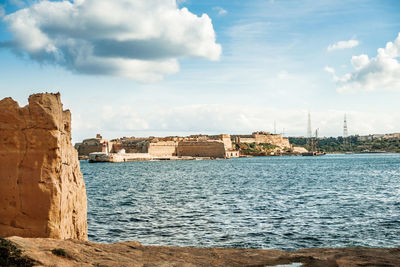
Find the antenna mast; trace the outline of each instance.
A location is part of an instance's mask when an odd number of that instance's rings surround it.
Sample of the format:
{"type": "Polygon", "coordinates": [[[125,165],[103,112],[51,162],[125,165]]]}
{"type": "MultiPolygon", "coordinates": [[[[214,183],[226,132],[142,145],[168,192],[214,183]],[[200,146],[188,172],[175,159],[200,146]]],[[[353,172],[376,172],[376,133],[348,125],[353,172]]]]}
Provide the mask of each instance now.
{"type": "Polygon", "coordinates": [[[346,145],[347,145],[348,131],[347,122],[346,113],[344,116],[343,132],[343,144],[346,145]]]}
{"type": "Polygon", "coordinates": [[[315,137],[314,148],[318,153],[319,149],[319,138],[318,140],[319,133],[319,129],[318,127],[315,131],[315,137]]]}
{"type": "Polygon", "coordinates": [[[311,116],[309,111],[308,114],[308,126],[307,133],[308,147],[311,152],[314,152],[314,143],[312,135],[311,122],[311,116]]]}

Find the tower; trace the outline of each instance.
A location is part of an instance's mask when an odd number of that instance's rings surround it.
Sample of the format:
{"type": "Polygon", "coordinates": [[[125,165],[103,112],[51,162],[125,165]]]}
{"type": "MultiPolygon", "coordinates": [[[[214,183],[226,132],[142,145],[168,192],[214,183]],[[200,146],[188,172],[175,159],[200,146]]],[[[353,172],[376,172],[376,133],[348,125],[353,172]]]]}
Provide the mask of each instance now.
{"type": "Polygon", "coordinates": [[[310,111],[308,114],[308,124],[307,133],[307,137],[310,138],[312,137],[312,132],[311,128],[312,130],[311,124],[311,120],[310,111]]]}
{"type": "Polygon", "coordinates": [[[343,145],[347,147],[348,143],[348,131],[347,122],[346,113],[344,116],[343,132],[343,145]]]}
{"type": "Polygon", "coordinates": [[[314,150],[314,143],[312,135],[311,118],[310,111],[308,114],[308,122],[307,137],[308,151],[309,149],[312,153],[314,150]]]}

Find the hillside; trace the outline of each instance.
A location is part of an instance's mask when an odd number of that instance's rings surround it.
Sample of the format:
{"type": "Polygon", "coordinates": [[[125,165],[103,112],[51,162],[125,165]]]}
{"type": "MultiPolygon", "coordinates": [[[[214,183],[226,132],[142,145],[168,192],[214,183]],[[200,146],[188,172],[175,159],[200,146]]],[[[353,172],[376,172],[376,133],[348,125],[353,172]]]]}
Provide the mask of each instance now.
{"type": "MultiPolygon", "coordinates": [[[[320,150],[330,153],[350,152],[359,153],[369,153],[367,152],[376,153],[381,152],[400,153],[400,139],[397,138],[389,139],[360,140],[357,136],[352,136],[347,138],[347,144],[342,137],[319,138],[319,146],[320,150]]],[[[308,148],[307,142],[307,138],[301,137],[289,137],[290,143],[293,145],[300,146],[308,148]]]]}

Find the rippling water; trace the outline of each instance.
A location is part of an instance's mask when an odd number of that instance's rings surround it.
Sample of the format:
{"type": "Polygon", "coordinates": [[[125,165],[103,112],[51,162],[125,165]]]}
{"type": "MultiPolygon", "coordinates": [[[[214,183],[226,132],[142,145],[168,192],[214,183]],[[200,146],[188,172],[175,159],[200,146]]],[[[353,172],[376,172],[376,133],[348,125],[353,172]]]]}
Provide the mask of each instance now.
{"type": "Polygon", "coordinates": [[[147,245],[157,245],[294,249],[312,247],[374,246],[379,247],[389,247],[400,246],[400,154],[364,154],[360,155],[328,155],[321,157],[263,157],[222,160],[187,161],[162,161],[92,164],[82,161],[81,167],[87,187],[89,240],[99,242],[111,242],[135,240],[147,245]]]}

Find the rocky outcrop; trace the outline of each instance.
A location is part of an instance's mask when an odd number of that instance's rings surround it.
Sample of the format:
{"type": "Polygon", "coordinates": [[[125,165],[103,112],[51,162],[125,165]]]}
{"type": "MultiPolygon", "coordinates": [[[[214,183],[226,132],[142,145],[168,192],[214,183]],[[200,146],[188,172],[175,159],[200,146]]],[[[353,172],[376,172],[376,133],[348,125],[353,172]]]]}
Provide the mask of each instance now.
{"type": "Polygon", "coordinates": [[[302,147],[294,146],[293,149],[293,153],[298,154],[307,153],[308,151],[306,148],[302,147]]]}
{"type": "Polygon", "coordinates": [[[58,239],[65,239],[69,238],[87,240],[87,203],[85,186],[80,169],[77,153],[71,143],[71,111],[63,111],[59,94],[46,94],[31,95],[27,106],[20,108],[17,102],[10,98],[6,98],[0,101],[0,236],[47,237],[58,239]]]}
{"type": "Polygon", "coordinates": [[[26,257],[36,261],[39,266],[61,266],[127,266],[131,267],[138,266],[232,266],[271,266],[291,264],[290,266],[317,267],[341,267],[364,266],[400,266],[400,248],[323,248],[305,249],[294,251],[245,249],[180,247],[143,246],[137,242],[126,242],[111,244],[100,244],[84,241],[43,239],[39,238],[33,239],[13,237],[8,238],[21,249],[26,257]]]}

